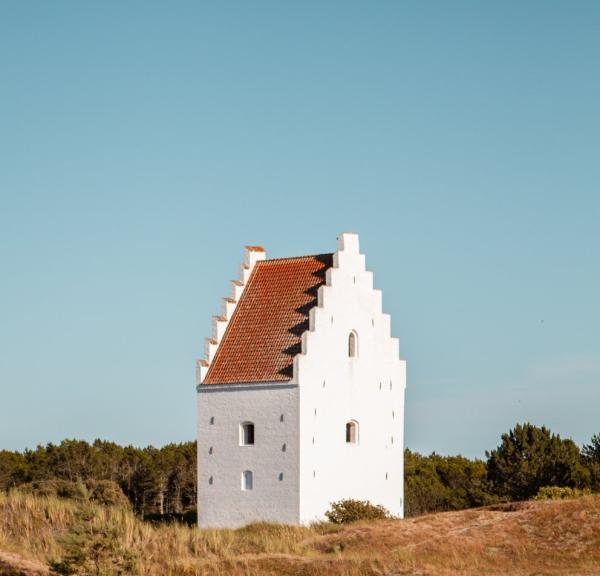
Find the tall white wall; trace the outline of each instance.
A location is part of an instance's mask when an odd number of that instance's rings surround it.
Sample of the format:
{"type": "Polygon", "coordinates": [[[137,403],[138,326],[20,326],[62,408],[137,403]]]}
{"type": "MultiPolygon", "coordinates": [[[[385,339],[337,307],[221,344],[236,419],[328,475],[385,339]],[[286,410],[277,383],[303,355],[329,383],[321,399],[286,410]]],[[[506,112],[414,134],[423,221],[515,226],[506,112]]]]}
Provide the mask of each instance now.
{"type": "Polygon", "coordinates": [[[278,383],[254,384],[202,385],[198,387],[198,509],[199,527],[239,527],[254,521],[264,521],[293,524],[299,523],[299,499],[298,388],[294,385],[278,383]],[[255,445],[240,447],[239,424],[248,420],[255,424],[255,445]],[[253,489],[248,491],[241,490],[241,476],[244,469],[253,471],[253,489]]]}
{"type": "Polygon", "coordinates": [[[345,234],[340,237],[333,268],[328,271],[327,285],[319,289],[319,305],[311,311],[311,329],[303,335],[303,352],[295,359],[295,375],[300,395],[300,520],[304,523],[322,519],[331,502],[344,498],[365,499],[384,506],[395,515],[403,516],[403,450],[405,362],[400,360],[398,340],[390,336],[390,317],[381,311],[381,292],[373,289],[372,273],[365,270],[364,256],[359,253],[357,235],[345,234]],[[345,442],[345,423],[355,419],[359,424],[359,440],[356,445],[345,442]],[[358,334],[359,352],[357,359],[348,356],[348,336],[353,329],[358,334]]]}

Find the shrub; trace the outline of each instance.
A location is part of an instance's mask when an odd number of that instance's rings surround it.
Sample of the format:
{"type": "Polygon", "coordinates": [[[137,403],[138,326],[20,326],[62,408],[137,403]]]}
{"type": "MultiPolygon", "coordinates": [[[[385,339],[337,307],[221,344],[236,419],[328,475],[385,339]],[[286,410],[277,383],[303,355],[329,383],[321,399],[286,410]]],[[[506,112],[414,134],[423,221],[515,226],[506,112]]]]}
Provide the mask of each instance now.
{"type": "Polygon", "coordinates": [[[590,490],[573,489],[575,488],[556,486],[546,486],[539,489],[533,500],[558,500],[576,498],[590,494],[590,490]]]}
{"type": "Polygon", "coordinates": [[[130,508],[130,503],[128,499],[117,483],[109,480],[87,480],[86,485],[90,494],[90,501],[107,506],[116,506],[124,508],[130,508]]]}
{"type": "Polygon", "coordinates": [[[64,498],[81,501],[88,501],[107,506],[118,506],[127,508],[131,507],[129,501],[119,486],[115,482],[108,480],[87,480],[85,483],[81,481],[76,482],[58,479],[40,480],[27,483],[22,485],[17,488],[18,491],[32,494],[37,496],[56,497],[64,498]]]}
{"type": "Polygon", "coordinates": [[[113,519],[107,522],[97,516],[94,508],[88,502],[74,512],[74,520],[67,532],[60,540],[64,551],[62,558],[48,562],[52,574],[57,574],[61,576],[123,576],[137,573],[138,561],[137,555],[122,544],[122,527],[113,519]]]}
{"type": "Polygon", "coordinates": [[[381,505],[374,505],[368,501],[364,501],[351,499],[346,499],[331,503],[331,509],[325,514],[329,521],[335,524],[344,524],[364,520],[373,520],[389,518],[391,517],[390,513],[381,505]]]}

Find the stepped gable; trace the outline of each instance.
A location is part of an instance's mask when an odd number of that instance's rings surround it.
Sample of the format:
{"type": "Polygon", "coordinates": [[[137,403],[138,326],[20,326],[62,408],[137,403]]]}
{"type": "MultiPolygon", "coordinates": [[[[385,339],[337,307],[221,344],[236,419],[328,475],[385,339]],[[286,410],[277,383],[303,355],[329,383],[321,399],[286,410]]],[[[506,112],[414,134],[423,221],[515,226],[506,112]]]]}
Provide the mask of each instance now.
{"type": "Polygon", "coordinates": [[[316,255],[256,261],[214,355],[214,359],[205,363],[206,374],[202,381],[202,385],[282,381],[287,381],[293,378],[293,359],[301,350],[301,336],[309,327],[309,312],[317,303],[318,288],[326,283],[326,271],[333,266],[333,254],[316,255]]]}

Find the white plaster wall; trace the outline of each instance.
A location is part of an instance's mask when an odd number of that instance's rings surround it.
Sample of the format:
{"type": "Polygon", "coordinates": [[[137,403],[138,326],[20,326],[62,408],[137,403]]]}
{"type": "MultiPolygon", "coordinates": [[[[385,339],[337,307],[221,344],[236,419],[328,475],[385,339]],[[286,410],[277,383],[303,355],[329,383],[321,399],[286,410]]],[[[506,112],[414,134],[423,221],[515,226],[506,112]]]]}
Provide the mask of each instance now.
{"type": "Polygon", "coordinates": [[[299,494],[298,387],[284,383],[263,384],[207,385],[198,387],[198,523],[200,527],[239,527],[254,521],[263,521],[294,524],[299,523],[299,494]],[[239,446],[239,424],[248,420],[255,424],[255,444],[251,446],[239,446]],[[241,490],[241,476],[244,469],[253,471],[253,491],[241,490]]]}
{"type": "Polygon", "coordinates": [[[381,292],[372,288],[372,273],[365,270],[364,256],[358,254],[358,236],[345,234],[340,239],[340,249],[336,254],[333,267],[328,273],[328,285],[320,288],[319,305],[311,311],[311,330],[303,334],[303,353],[296,357],[295,376],[300,392],[300,520],[304,523],[322,519],[331,502],[344,498],[365,499],[384,506],[395,515],[403,516],[403,450],[405,362],[400,360],[398,340],[390,337],[390,317],[381,313],[381,292]],[[355,445],[345,443],[345,423],[350,420],[359,421],[359,442],[355,445]],[[359,357],[348,357],[348,337],[351,330],[356,330],[359,340],[359,357]]]}

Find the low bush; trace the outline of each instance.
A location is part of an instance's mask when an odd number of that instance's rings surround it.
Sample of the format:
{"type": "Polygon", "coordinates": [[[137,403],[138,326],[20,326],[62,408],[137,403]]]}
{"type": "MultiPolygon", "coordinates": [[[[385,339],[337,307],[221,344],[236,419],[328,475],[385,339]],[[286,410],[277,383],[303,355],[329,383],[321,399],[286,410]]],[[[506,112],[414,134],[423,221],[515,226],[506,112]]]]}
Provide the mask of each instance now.
{"type": "Polygon", "coordinates": [[[553,486],[546,486],[539,489],[533,500],[561,500],[581,497],[590,494],[590,491],[567,487],[553,486]]]}
{"type": "Polygon", "coordinates": [[[90,501],[99,504],[107,506],[116,506],[126,508],[130,508],[131,506],[129,500],[116,482],[108,480],[87,480],[85,483],[90,495],[90,501]]]}
{"type": "Polygon", "coordinates": [[[117,521],[105,522],[99,521],[95,508],[88,503],[74,512],[72,524],[68,528],[67,532],[61,536],[59,540],[63,547],[64,552],[59,559],[48,561],[52,573],[62,576],[124,576],[138,573],[138,559],[136,554],[123,544],[122,526],[117,521]]]}
{"type": "Polygon", "coordinates": [[[346,499],[331,503],[331,509],[325,514],[329,521],[335,524],[344,524],[364,520],[373,520],[391,518],[390,514],[382,505],[375,505],[368,501],[364,501],[351,499],[346,499]]]}

